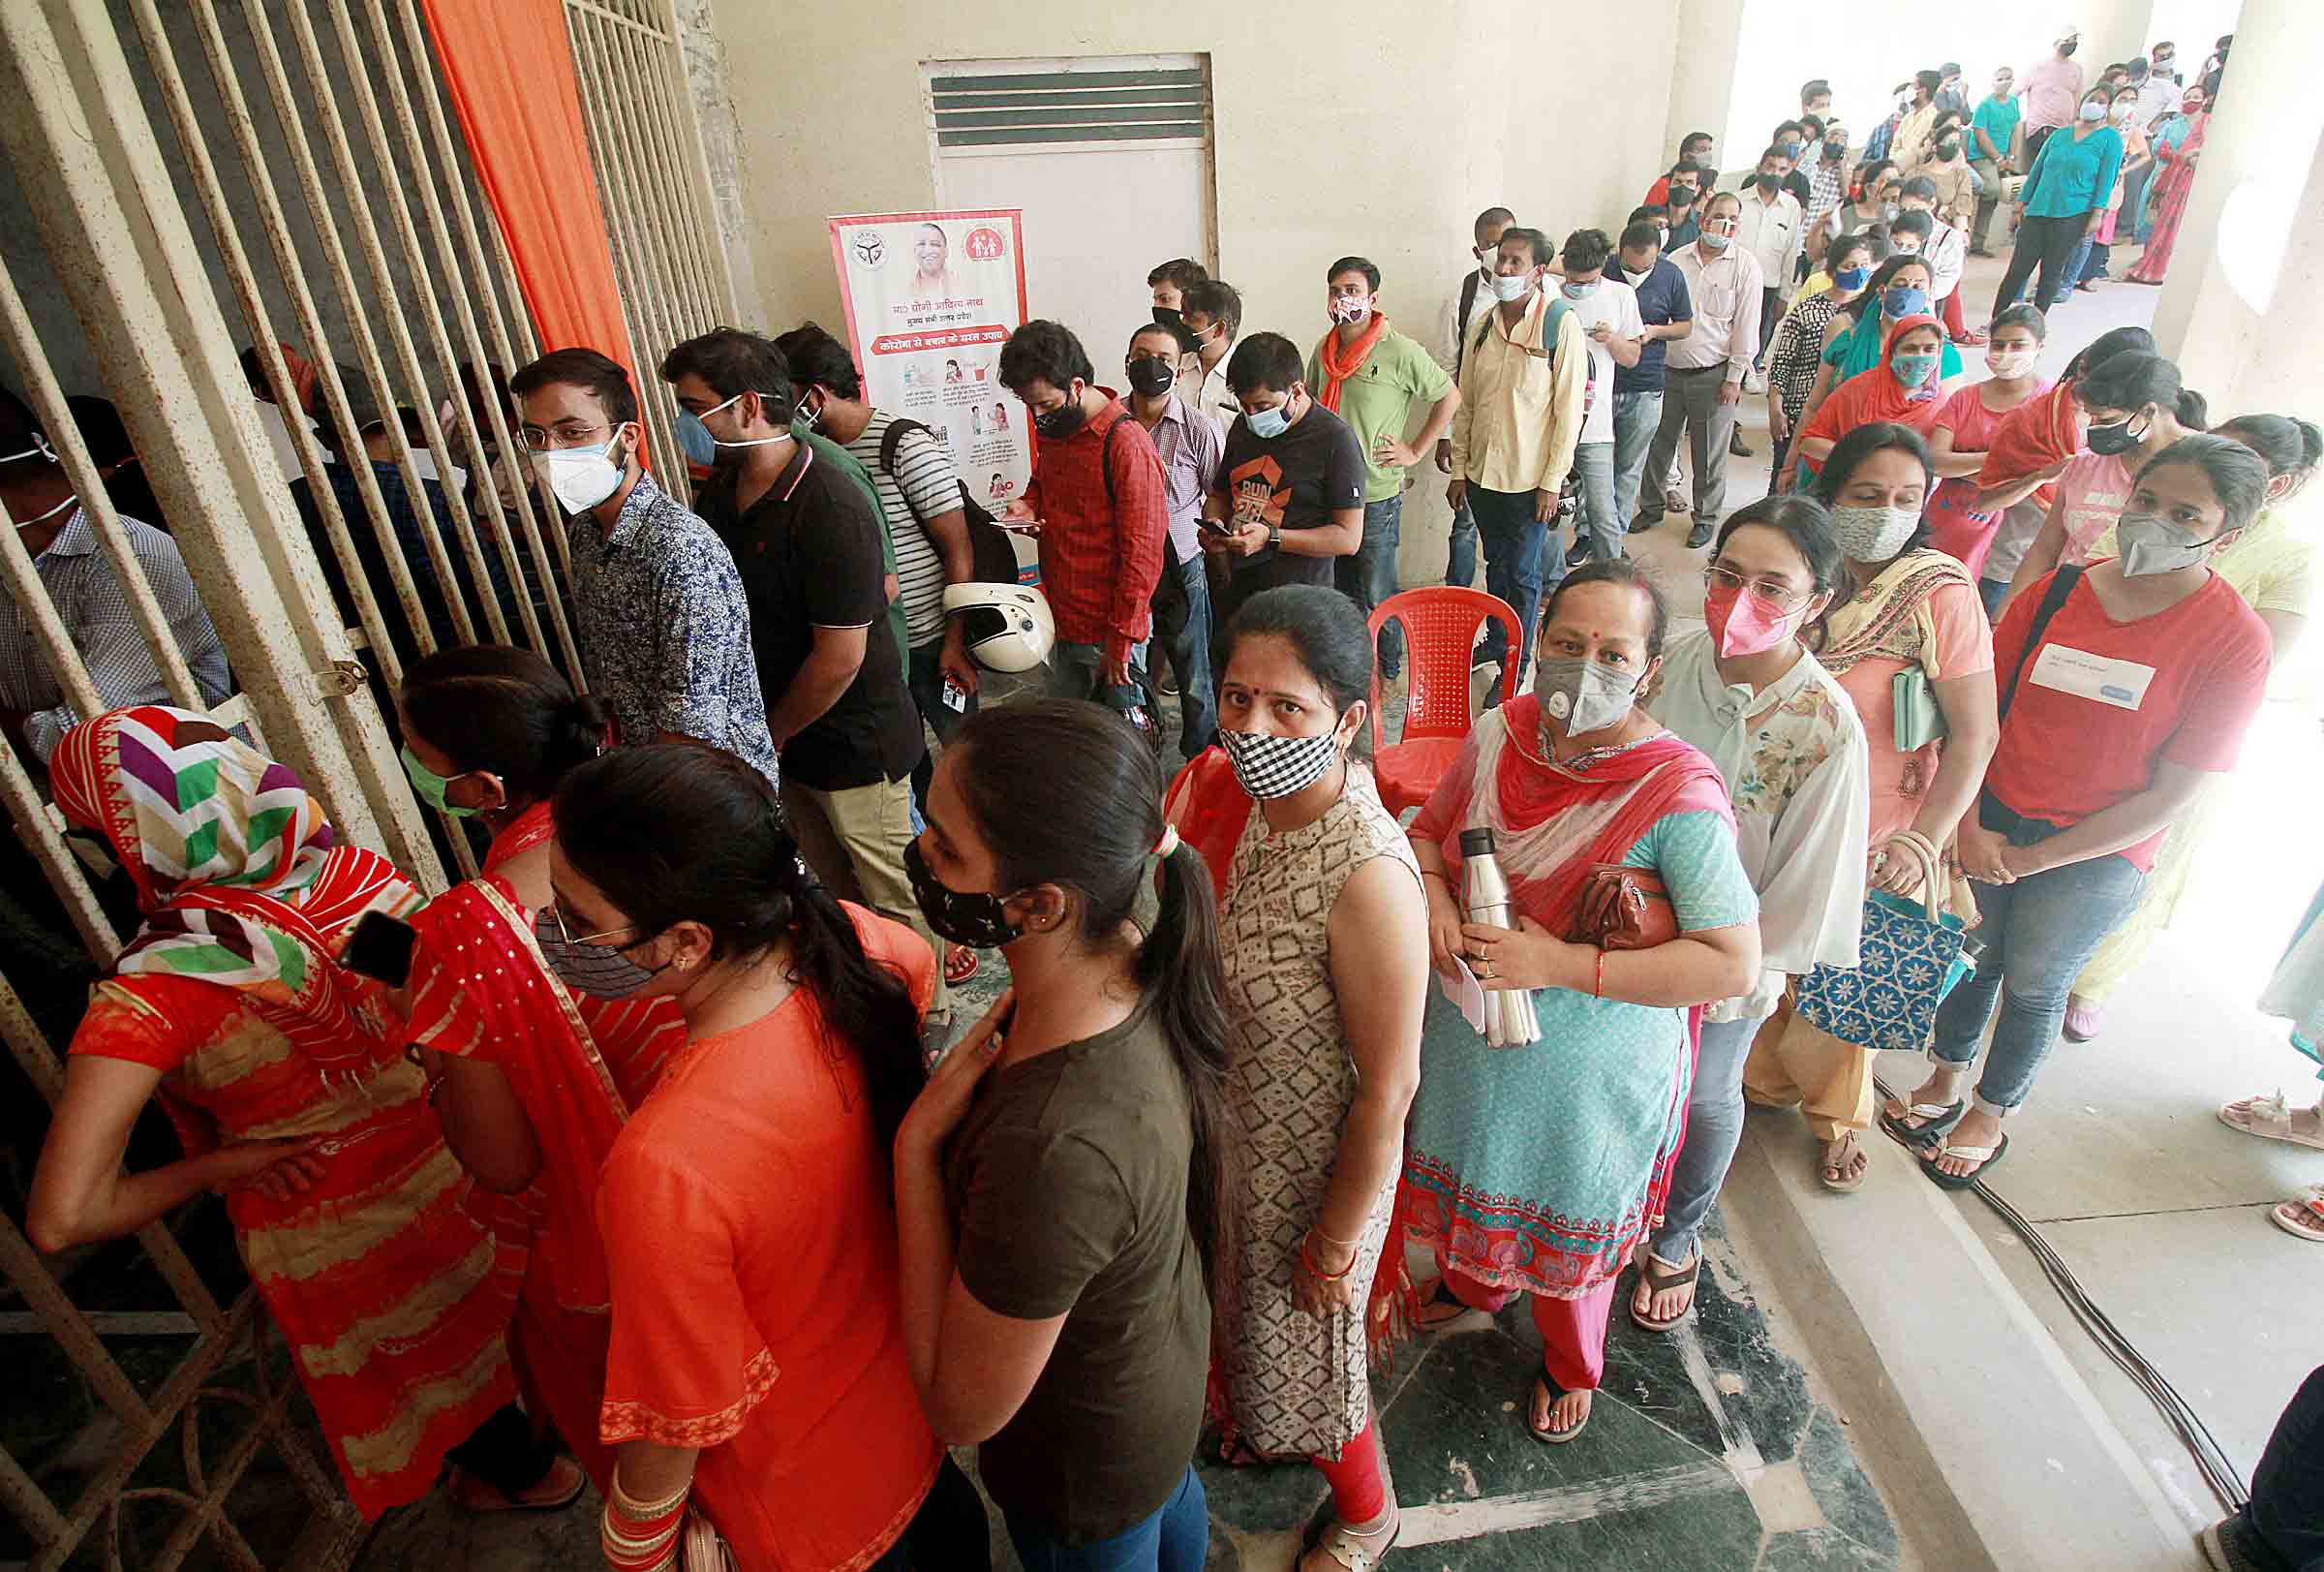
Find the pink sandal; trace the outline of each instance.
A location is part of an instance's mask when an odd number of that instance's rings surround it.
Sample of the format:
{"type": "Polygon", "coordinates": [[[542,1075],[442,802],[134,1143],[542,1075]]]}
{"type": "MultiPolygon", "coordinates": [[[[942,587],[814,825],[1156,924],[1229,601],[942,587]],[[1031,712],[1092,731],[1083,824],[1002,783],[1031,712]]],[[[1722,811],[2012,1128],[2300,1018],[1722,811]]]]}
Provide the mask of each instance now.
{"type": "Polygon", "coordinates": [[[2303,1194],[2279,1203],[2269,1212],[2270,1220],[2286,1232],[2312,1242],[2324,1243],[2324,1186],[2314,1186],[2303,1194]]]}

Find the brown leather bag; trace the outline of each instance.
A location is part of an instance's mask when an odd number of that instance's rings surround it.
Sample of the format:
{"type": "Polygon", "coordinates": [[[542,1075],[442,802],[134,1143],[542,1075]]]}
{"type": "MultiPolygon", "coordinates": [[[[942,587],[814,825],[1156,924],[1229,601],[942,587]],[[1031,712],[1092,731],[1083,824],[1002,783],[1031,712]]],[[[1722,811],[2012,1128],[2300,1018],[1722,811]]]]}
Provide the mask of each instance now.
{"type": "Polygon", "coordinates": [[[1576,920],[1567,940],[1611,951],[1645,950],[1677,939],[1679,931],[1673,906],[1661,877],[1650,870],[1615,864],[1593,864],[1580,896],[1576,920]]]}

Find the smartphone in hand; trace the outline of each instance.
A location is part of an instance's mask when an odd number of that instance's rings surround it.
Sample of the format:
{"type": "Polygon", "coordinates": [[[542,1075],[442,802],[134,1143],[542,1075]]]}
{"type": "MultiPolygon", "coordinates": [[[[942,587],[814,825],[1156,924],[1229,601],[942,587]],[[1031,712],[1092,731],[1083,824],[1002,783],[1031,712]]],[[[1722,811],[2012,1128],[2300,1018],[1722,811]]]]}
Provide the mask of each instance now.
{"type": "Polygon", "coordinates": [[[339,959],[348,970],[397,989],[408,985],[416,942],[416,930],[401,920],[376,910],[359,917],[339,959]]]}

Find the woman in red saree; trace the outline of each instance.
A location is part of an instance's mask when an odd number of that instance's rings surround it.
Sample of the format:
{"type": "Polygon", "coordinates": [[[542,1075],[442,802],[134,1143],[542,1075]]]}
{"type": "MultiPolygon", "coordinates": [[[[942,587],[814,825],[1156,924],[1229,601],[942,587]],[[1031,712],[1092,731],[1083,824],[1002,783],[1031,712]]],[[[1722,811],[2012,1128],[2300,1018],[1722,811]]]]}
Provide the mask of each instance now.
{"type": "Polygon", "coordinates": [[[2208,123],[2207,101],[2200,86],[2187,88],[2183,101],[2183,118],[2188,123],[2177,139],[2158,143],[2155,152],[2165,168],[2154,191],[2155,214],[2152,231],[2140,259],[2126,276],[2130,282],[2160,286],[2164,281],[2188,200],[2208,123]]]}
{"type": "Polygon", "coordinates": [[[535,653],[504,645],[444,649],[409,667],[399,697],[407,772],[422,799],[456,817],[479,815],[495,833],[479,878],[457,886],[412,919],[420,934],[409,989],[410,1039],[420,1048],[439,1092],[433,1101],[453,1153],[488,1188],[530,1192],[536,1228],[514,1328],[519,1375],[536,1415],[551,1421],[602,1495],[610,1488],[612,1454],[597,1438],[609,1333],[605,1258],[594,1216],[598,1171],[628,1115],[651,1092],[665,1058],[685,1040],[683,1019],[667,1000],[603,1000],[558,981],[535,940],[535,915],[550,905],[551,795],[565,775],[601,751],[605,714],[535,653]]]}
{"type": "Polygon", "coordinates": [[[199,713],[144,706],[107,714],[69,730],[50,762],[56,803],[76,831],[98,834],[132,879],[145,922],[96,993],[72,1045],[64,1088],[34,1181],[27,1232],[43,1250],[131,1233],[209,1187],[223,1188],[242,1257],[286,1341],[353,1503],[367,1519],[427,1493],[445,1456],[515,1395],[505,1340],[524,1254],[494,1229],[500,1204],[477,1188],[445,1148],[381,987],[344,969],[337,959],[356,919],[371,910],[398,916],[418,905],[418,893],[377,853],[338,843],[320,807],[290,769],[256,753],[199,713]],[[131,1176],[119,1172],[133,1120],[157,1091],[187,1147],[184,1160],[131,1176]]]}

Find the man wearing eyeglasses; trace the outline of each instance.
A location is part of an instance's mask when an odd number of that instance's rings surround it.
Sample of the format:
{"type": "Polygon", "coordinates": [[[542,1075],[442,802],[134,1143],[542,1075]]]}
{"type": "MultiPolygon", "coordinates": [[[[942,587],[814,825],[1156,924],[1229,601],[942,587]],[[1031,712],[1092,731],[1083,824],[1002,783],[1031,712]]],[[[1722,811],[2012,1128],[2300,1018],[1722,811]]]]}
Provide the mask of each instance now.
{"type": "Polygon", "coordinates": [[[662,489],[643,468],[638,451],[643,436],[633,385],[622,365],[592,349],[558,350],[520,369],[509,382],[540,491],[566,517],[576,626],[593,693],[611,710],[621,743],[697,742],[732,751],[777,784],[780,766],[767,724],[743,589],[732,555],[707,523],[662,489]]]}

